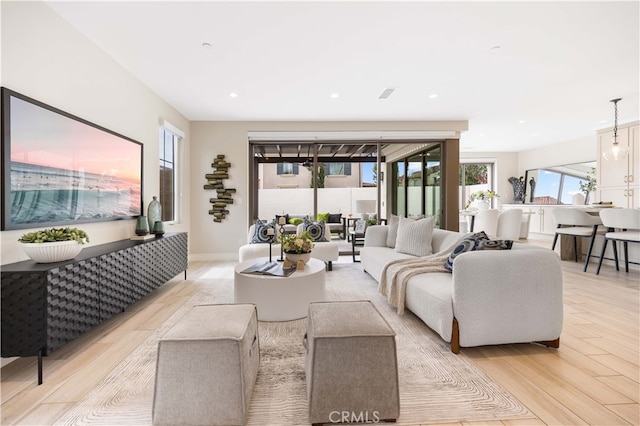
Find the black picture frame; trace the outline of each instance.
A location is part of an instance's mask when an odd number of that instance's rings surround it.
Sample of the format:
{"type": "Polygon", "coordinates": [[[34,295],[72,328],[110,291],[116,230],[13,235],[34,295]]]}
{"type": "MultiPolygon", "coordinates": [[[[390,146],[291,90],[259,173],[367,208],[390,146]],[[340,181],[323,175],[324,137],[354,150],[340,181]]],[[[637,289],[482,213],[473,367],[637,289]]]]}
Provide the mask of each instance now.
{"type": "Polygon", "coordinates": [[[137,141],[2,86],[1,140],[2,154],[2,189],[1,230],[8,230],[130,219],[143,215],[143,144],[137,141]]]}

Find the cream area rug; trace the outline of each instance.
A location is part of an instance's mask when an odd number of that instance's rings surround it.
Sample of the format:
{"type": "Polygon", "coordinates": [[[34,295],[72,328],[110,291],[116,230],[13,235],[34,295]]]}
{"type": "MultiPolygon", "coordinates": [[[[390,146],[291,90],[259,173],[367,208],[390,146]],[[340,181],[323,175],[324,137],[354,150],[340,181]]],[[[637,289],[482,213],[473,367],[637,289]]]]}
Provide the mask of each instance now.
{"type": "MultiPolygon", "coordinates": [[[[485,421],[532,417],[528,410],[511,395],[463,357],[451,353],[448,345],[409,311],[403,316],[398,316],[377,291],[377,283],[362,268],[360,264],[336,263],[333,271],[326,273],[327,300],[371,300],[386,319],[397,334],[397,342],[400,397],[400,416],[397,425],[413,425],[468,420],[485,421]]],[[[55,424],[62,425],[151,425],[151,418],[157,343],[159,338],[194,305],[212,303],[231,303],[233,299],[233,267],[230,263],[220,264],[212,263],[211,269],[196,278],[201,289],[150,337],[134,351],[63,417],[55,424]]],[[[309,425],[305,377],[305,353],[302,341],[306,327],[306,319],[285,322],[259,322],[260,368],[250,406],[247,425],[309,425]]]]}

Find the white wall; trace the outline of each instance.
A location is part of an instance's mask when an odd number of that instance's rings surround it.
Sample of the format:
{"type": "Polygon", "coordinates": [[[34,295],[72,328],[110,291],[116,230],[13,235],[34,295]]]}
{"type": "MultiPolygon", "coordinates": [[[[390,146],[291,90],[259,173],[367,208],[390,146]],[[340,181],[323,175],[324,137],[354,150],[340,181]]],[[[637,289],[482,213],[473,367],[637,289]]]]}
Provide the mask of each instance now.
{"type": "MultiPolygon", "coordinates": [[[[276,214],[313,215],[313,188],[298,188],[296,189],[260,189],[259,194],[259,218],[265,220],[274,219],[276,214]]],[[[377,196],[377,188],[372,187],[356,188],[318,188],[318,214],[325,213],[342,213],[343,217],[348,217],[348,214],[355,212],[355,205],[357,200],[375,200],[377,196]]]]}
{"type": "Polygon", "coordinates": [[[558,143],[520,152],[518,156],[518,166],[522,176],[526,170],[568,164],[595,161],[597,158],[597,141],[596,132],[594,131],[592,136],[558,143]]]}
{"type": "MultiPolygon", "coordinates": [[[[2,2],[1,3],[1,85],[138,141],[144,144],[144,210],[153,196],[158,194],[159,187],[158,148],[160,120],[167,120],[186,133],[184,144],[184,158],[189,159],[189,122],[175,110],[44,4],[37,2],[2,2]]],[[[81,228],[88,232],[92,245],[128,238],[134,234],[135,220],[82,224],[81,228]]],[[[27,259],[16,240],[27,230],[1,232],[1,264],[27,259]]],[[[180,224],[166,228],[170,232],[175,230],[184,231],[189,229],[189,214],[185,213],[180,224]]],[[[183,201],[187,207],[190,202],[188,174],[183,180],[186,189],[183,193],[183,201]]]]}

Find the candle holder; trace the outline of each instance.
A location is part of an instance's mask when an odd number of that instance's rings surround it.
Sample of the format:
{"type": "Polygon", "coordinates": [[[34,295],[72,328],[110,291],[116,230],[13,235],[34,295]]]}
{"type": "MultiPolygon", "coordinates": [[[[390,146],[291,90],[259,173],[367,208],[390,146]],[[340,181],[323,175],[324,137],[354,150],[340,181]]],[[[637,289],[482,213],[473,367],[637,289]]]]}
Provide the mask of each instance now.
{"type": "Polygon", "coordinates": [[[269,263],[273,262],[272,261],[272,245],[275,239],[275,232],[274,228],[269,227],[267,230],[269,249],[269,263]]]}
{"type": "MultiPolygon", "coordinates": [[[[281,220],[280,222],[279,235],[284,235],[284,224],[281,220]]],[[[281,242],[280,246],[281,249],[280,258],[276,260],[280,262],[284,261],[283,254],[283,245],[281,242]]]]}

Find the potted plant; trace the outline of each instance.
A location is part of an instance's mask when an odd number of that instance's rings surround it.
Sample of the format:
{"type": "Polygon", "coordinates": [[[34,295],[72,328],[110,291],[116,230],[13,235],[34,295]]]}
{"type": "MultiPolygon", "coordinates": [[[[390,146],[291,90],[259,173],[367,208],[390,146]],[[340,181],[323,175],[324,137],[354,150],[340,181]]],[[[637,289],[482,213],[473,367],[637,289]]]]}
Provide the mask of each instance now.
{"type": "Polygon", "coordinates": [[[466,207],[467,209],[474,201],[478,209],[489,209],[490,200],[494,198],[499,198],[499,195],[495,191],[491,190],[481,190],[483,191],[478,191],[470,194],[466,207]]]}
{"type": "Polygon", "coordinates": [[[580,190],[585,193],[585,198],[586,198],[585,202],[588,203],[592,201],[591,193],[595,191],[597,187],[597,181],[595,176],[596,172],[596,168],[593,166],[586,176],[586,183],[580,180],[579,185],[580,190]]]}
{"type": "Polygon", "coordinates": [[[58,262],[71,259],[78,255],[82,248],[82,245],[89,241],[89,237],[85,231],[75,228],[50,228],[23,234],[18,240],[22,245],[23,249],[28,256],[38,263],[47,263],[58,262]]]}
{"type": "Polygon", "coordinates": [[[298,260],[303,260],[305,264],[307,263],[310,258],[310,254],[314,245],[314,241],[307,230],[298,235],[294,234],[280,234],[278,241],[282,246],[286,258],[293,263],[297,263],[298,260]]]}

